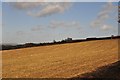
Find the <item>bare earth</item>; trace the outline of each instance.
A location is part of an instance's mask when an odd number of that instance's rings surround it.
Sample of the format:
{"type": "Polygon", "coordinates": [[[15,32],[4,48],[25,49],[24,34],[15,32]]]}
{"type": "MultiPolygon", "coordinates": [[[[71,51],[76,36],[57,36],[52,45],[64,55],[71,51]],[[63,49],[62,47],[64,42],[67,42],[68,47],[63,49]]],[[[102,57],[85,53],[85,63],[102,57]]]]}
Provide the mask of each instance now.
{"type": "Polygon", "coordinates": [[[79,75],[79,76],[86,73],[91,72],[99,67],[103,66],[116,62],[118,59],[118,40],[116,39],[112,39],[114,40],[105,40],[93,41],[74,43],[63,44],[57,45],[45,46],[37,47],[27,48],[12,50],[7,50],[2,52],[3,64],[3,75],[2,73],[3,78],[17,78],[15,77],[24,78],[64,78],[70,78],[79,75]]]}

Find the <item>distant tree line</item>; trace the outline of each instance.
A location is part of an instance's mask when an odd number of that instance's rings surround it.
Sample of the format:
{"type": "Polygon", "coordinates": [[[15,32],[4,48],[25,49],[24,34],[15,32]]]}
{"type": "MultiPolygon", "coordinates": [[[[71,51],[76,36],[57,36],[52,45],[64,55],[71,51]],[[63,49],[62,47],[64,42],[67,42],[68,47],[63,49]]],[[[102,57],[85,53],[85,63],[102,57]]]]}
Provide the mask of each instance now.
{"type": "Polygon", "coordinates": [[[95,40],[99,40],[112,39],[116,39],[120,38],[120,36],[113,36],[113,35],[110,37],[109,37],[96,38],[96,37],[91,38],[81,39],[73,40],[72,38],[68,38],[64,40],[58,41],[53,40],[53,42],[41,43],[27,43],[20,45],[4,45],[4,44],[0,46],[0,50],[9,50],[14,49],[25,48],[30,47],[43,46],[53,45],[58,44],[72,43],[79,42],[81,42],[95,40]],[[2,47],[2,48],[1,49],[1,47],[2,47]]]}

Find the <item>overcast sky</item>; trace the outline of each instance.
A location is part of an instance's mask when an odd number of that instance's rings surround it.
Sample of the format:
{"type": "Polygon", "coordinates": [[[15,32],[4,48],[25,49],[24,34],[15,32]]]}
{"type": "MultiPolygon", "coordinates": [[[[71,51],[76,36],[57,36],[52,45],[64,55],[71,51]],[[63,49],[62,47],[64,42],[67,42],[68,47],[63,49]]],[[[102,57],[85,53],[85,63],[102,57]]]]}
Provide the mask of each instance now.
{"type": "Polygon", "coordinates": [[[89,37],[100,37],[105,36],[116,35],[118,34],[118,30],[117,15],[118,14],[117,9],[117,3],[99,2],[57,2],[59,3],[51,2],[36,2],[38,3],[32,2],[20,2],[16,3],[10,2],[3,2],[2,5],[2,24],[3,30],[2,28],[3,36],[3,43],[17,43],[36,42],[46,42],[56,40],[60,40],[70,37],[74,39],[79,39],[89,37]]]}

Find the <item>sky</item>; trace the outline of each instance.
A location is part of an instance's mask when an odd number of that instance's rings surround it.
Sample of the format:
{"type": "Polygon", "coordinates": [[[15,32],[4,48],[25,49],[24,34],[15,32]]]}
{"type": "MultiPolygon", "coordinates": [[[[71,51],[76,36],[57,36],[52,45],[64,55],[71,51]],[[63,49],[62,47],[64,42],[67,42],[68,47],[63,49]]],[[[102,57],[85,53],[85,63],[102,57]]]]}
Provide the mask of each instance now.
{"type": "Polygon", "coordinates": [[[80,39],[90,37],[101,37],[105,36],[118,35],[118,31],[117,14],[118,14],[117,9],[117,3],[107,2],[2,2],[2,42],[5,43],[26,43],[30,42],[34,43],[45,42],[50,42],[54,40],[59,41],[57,40],[62,40],[67,38],[70,37],[74,39],[80,39]]]}

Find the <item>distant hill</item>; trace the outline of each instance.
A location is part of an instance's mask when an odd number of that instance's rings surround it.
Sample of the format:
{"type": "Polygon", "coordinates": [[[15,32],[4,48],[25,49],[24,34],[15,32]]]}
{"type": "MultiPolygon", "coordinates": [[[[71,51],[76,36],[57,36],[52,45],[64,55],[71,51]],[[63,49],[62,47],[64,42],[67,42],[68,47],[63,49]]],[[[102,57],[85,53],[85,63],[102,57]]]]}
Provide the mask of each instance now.
{"type": "Polygon", "coordinates": [[[88,41],[99,40],[103,40],[112,39],[116,39],[120,38],[120,36],[113,36],[113,35],[110,37],[104,37],[98,38],[94,37],[83,39],[78,39],[74,40],[71,38],[67,38],[67,39],[56,42],[54,39],[53,42],[40,43],[36,44],[38,43],[32,43],[18,44],[19,45],[13,44],[4,44],[0,45],[1,47],[2,45],[2,49],[0,46],[0,50],[9,50],[13,49],[26,48],[31,47],[44,46],[52,45],[61,44],[71,43],[80,42],[88,41]]]}

